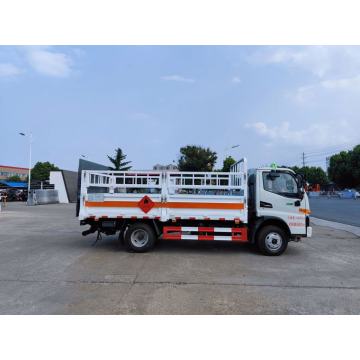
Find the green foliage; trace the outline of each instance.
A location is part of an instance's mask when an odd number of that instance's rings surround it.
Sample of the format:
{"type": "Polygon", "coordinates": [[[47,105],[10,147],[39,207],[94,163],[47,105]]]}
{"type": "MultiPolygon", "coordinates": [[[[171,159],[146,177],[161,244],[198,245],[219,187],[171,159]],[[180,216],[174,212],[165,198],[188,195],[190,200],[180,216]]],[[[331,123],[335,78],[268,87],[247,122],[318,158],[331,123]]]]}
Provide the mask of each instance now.
{"type": "Polygon", "coordinates": [[[204,148],[200,146],[190,145],[180,148],[180,157],[178,161],[178,167],[180,171],[201,171],[205,172],[212,171],[216,162],[217,158],[217,154],[208,148],[204,148]]]}
{"type": "Polygon", "coordinates": [[[109,167],[110,170],[119,170],[126,171],[130,169],[131,169],[132,166],[126,166],[132,162],[130,161],[124,161],[126,158],[127,157],[123,152],[121,148],[117,148],[116,150],[115,148],[115,156],[113,157],[107,155],[108,158],[113,165],[113,167],[109,167]]]}
{"type": "Polygon", "coordinates": [[[301,174],[302,174],[307,182],[311,185],[319,184],[321,186],[327,185],[329,182],[328,178],[324,170],[320,167],[310,167],[306,166],[300,168],[296,166],[292,167],[292,168],[296,173],[301,174]]]}
{"type": "Polygon", "coordinates": [[[221,171],[224,172],[230,172],[230,169],[232,165],[236,163],[236,160],[230,156],[229,156],[225,158],[223,162],[223,167],[221,171]]]}
{"type": "Polygon", "coordinates": [[[356,145],[351,152],[350,159],[351,166],[355,182],[354,180],[354,182],[356,187],[360,186],[360,145],[356,145]]]}
{"type": "Polygon", "coordinates": [[[34,180],[44,181],[49,179],[50,171],[53,171],[60,170],[58,167],[53,164],[49,162],[37,162],[31,171],[31,179],[34,180]]]}
{"type": "Polygon", "coordinates": [[[330,179],[337,184],[340,188],[355,188],[360,186],[360,145],[356,145],[352,150],[348,151],[343,151],[339,153],[332,156],[331,157],[328,171],[330,179]]]}
{"type": "Polygon", "coordinates": [[[21,182],[22,180],[19,175],[14,175],[9,177],[8,176],[7,181],[14,182],[21,182]]]}

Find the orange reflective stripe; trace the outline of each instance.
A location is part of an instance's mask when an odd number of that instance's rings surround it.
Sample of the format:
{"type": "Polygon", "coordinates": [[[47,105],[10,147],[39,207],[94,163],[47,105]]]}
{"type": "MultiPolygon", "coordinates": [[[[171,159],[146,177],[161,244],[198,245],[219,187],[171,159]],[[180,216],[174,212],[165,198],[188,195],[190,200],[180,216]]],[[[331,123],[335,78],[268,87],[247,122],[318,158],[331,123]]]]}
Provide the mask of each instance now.
{"type": "Polygon", "coordinates": [[[299,212],[304,213],[306,215],[310,214],[312,212],[310,210],[303,208],[299,208],[299,212]]]}
{"type": "Polygon", "coordinates": [[[134,201],[109,201],[101,202],[89,201],[85,201],[85,206],[88,207],[138,207],[138,202],[134,201]]]}
{"type": "MultiPolygon", "coordinates": [[[[244,209],[244,203],[204,203],[182,202],[169,202],[165,203],[155,202],[154,204],[154,208],[178,208],[185,209],[189,208],[194,209],[217,209],[236,210],[240,210],[244,209]]],[[[139,202],[135,201],[108,201],[100,202],[90,201],[86,201],[85,204],[86,207],[139,207],[139,202]]]]}

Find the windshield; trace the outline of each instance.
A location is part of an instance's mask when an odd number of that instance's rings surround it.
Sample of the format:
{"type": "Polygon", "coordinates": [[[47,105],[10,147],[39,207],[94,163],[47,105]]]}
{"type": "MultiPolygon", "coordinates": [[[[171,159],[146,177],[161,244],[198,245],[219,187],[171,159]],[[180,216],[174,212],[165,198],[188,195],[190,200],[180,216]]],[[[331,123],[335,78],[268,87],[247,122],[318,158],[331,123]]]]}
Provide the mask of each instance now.
{"type": "Polygon", "coordinates": [[[298,197],[298,186],[295,177],[291,173],[285,172],[277,172],[278,177],[271,177],[269,172],[263,172],[263,185],[265,190],[271,192],[284,196],[289,197],[294,197],[294,198],[298,197]]]}

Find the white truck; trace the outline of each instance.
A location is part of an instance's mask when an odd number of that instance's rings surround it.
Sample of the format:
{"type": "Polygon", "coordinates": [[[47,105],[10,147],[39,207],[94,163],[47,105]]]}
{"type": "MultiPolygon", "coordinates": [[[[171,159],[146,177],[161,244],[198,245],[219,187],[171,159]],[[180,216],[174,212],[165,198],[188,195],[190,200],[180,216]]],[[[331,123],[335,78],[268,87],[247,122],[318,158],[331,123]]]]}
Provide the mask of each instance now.
{"type": "Polygon", "coordinates": [[[230,172],[139,171],[84,170],[81,172],[79,217],[81,225],[91,225],[82,235],[98,232],[111,236],[119,232],[119,237],[130,251],[143,252],[150,250],[158,239],[171,240],[223,241],[246,242],[255,244],[264,255],[281,255],[286,249],[289,241],[297,241],[304,237],[311,237],[312,233],[309,216],[310,212],[308,198],[304,190],[304,182],[301,176],[294,173],[291,169],[268,167],[247,170],[247,159],[242,159],[231,167],[230,172]]]}

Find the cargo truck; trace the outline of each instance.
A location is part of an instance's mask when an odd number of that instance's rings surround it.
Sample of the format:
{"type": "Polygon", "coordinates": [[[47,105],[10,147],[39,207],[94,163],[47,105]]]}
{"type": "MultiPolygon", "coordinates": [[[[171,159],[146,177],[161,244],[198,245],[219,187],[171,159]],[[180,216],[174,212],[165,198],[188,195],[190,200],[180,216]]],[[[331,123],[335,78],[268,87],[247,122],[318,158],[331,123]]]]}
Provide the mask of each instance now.
{"type": "Polygon", "coordinates": [[[309,198],[304,190],[304,180],[291,169],[273,166],[247,170],[247,159],[241,159],[232,166],[229,172],[138,171],[86,170],[81,171],[79,217],[81,225],[90,225],[89,229],[83,232],[83,236],[92,233],[111,235],[119,233],[119,238],[131,252],[145,252],[153,248],[158,239],[173,241],[188,240],[241,242],[254,244],[263,254],[273,256],[282,254],[286,249],[289,241],[298,241],[304,237],[311,237],[309,198]]]}

